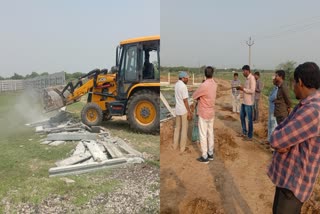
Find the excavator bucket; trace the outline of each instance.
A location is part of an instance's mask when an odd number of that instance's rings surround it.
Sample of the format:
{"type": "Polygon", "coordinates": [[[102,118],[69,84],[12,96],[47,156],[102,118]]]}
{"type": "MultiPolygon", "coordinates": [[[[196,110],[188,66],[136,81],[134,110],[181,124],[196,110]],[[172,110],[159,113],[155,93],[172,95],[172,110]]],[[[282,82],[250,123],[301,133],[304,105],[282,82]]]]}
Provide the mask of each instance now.
{"type": "Polygon", "coordinates": [[[65,97],[62,93],[61,91],[62,91],[64,87],[62,86],[55,86],[57,87],[53,87],[45,88],[43,92],[43,103],[45,111],[48,112],[52,111],[57,110],[65,106],[66,106],[65,97]]]}

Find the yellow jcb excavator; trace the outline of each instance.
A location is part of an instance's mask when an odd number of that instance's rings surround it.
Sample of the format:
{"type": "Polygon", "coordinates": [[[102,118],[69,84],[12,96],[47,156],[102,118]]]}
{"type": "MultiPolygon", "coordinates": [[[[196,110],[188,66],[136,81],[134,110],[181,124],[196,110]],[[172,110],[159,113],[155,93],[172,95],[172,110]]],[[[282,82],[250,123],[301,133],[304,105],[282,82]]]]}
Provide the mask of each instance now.
{"type": "Polygon", "coordinates": [[[116,66],[112,67],[110,71],[106,69],[96,69],[81,77],[75,85],[71,81],[63,88],[49,88],[45,89],[43,98],[46,111],[52,111],[73,103],[79,101],[82,96],[88,94],[86,103],[81,112],[81,118],[83,123],[90,126],[99,125],[102,121],[111,119],[112,116],[119,116],[126,115],[131,128],[139,132],[152,133],[159,132],[160,122],[159,100],[160,86],[160,36],[147,36],[121,41],[116,50],[116,66]]]}

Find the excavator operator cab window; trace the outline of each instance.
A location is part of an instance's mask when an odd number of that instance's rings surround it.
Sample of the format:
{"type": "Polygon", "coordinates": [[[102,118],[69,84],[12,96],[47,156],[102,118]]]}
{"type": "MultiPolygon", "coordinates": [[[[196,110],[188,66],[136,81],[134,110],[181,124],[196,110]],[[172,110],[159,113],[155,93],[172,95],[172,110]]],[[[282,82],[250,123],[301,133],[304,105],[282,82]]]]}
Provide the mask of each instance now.
{"type": "Polygon", "coordinates": [[[143,79],[154,79],[154,65],[149,61],[151,61],[150,56],[150,54],[151,50],[150,52],[146,50],[145,52],[144,50],[144,55],[143,59],[144,57],[143,70],[143,79]]]}
{"type": "Polygon", "coordinates": [[[153,79],[151,80],[158,79],[159,73],[158,68],[159,64],[158,55],[159,57],[158,45],[158,41],[152,41],[150,42],[146,42],[143,46],[143,54],[142,58],[143,60],[142,66],[143,64],[142,71],[142,79],[148,80],[149,79],[153,79]]]}
{"type": "Polygon", "coordinates": [[[124,64],[125,70],[125,81],[130,82],[135,81],[137,78],[137,47],[135,46],[130,46],[132,47],[128,47],[128,49],[126,53],[125,60],[125,66],[124,64]]]}

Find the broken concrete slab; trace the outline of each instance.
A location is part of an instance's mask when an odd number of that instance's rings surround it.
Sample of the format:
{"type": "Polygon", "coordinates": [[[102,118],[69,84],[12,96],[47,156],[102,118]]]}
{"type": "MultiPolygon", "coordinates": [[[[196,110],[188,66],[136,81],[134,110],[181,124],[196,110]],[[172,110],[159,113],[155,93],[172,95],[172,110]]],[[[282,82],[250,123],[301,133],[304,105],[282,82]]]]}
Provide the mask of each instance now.
{"type": "Polygon", "coordinates": [[[76,164],[84,161],[90,159],[92,155],[88,152],[85,152],[85,153],[74,155],[70,157],[60,161],[55,162],[56,166],[66,166],[76,164]]]}
{"type": "Polygon", "coordinates": [[[51,133],[66,132],[70,132],[83,130],[85,128],[83,128],[81,123],[69,124],[68,122],[67,124],[63,124],[59,125],[56,127],[47,127],[42,130],[43,132],[47,133],[51,133]]]}
{"type": "Polygon", "coordinates": [[[72,120],[72,114],[70,112],[64,111],[59,111],[61,112],[57,112],[59,113],[49,119],[49,123],[61,123],[67,121],[72,120]]]}
{"type": "Polygon", "coordinates": [[[66,142],[64,141],[50,141],[52,142],[47,145],[53,146],[57,146],[62,144],[66,142]]]}
{"type": "Polygon", "coordinates": [[[63,123],[55,127],[59,128],[63,128],[71,125],[76,125],[77,126],[81,123],[71,124],[71,123],[70,119],[69,121],[63,123]]]}
{"type": "Polygon", "coordinates": [[[74,153],[73,151],[73,155],[76,155],[85,153],[86,149],[84,144],[82,143],[84,142],[79,142],[76,147],[74,153]]]}
{"type": "Polygon", "coordinates": [[[36,129],[36,133],[39,133],[44,131],[44,130],[43,126],[37,126],[36,129]]]}
{"type": "Polygon", "coordinates": [[[41,140],[41,144],[58,146],[68,141],[80,141],[77,145],[71,157],[56,162],[56,167],[49,169],[49,176],[76,174],[92,171],[104,168],[117,167],[130,163],[141,163],[145,160],[141,159],[142,154],[129,146],[125,141],[120,138],[111,137],[110,131],[102,127],[90,127],[80,122],[76,121],[65,112],[62,112],[50,119],[37,124],[36,133],[47,134],[47,138],[41,140]],[[90,133],[86,131],[89,130],[96,133],[90,133]]]}
{"type": "Polygon", "coordinates": [[[33,127],[42,126],[48,123],[49,123],[49,119],[44,119],[46,120],[38,121],[34,122],[25,124],[27,126],[33,127]]]}
{"type": "Polygon", "coordinates": [[[47,145],[53,142],[51,141],[44,141],[39,144],[45,145],[47,145]]]}
{"type": "Polygon", "coordinates": [[[101,142],[103,145],[107,150],[107,151],[111,156],[113,158],[123,157],[124,156],[123,154],[117,147],[113,142],[109,141],[101,141],[101,142]]]}
{"type": "Polygon", "coordinates": [[[142,157],[142,154],[136,150],[134,149],[125,142],[125,141],[118,137],[114,138],[116,139],[116,144],[124,150],[130,155],[130,154],[134,156],[142,157]]]}
{"type": "Polygon", "coordinates": [[[78,127],[73,128],[69,128],[65,127],[66,128],[52,129],[48,130],[50,129],[44,129],[44,132],[49,133],[53,133],[68,132],[76,132],[82,130],[82,128],[78,127]]]}
{"type": "Polygon", "coordinates": [[[87,160],[81,163],[91,163],[95,162],[93,158],[92,157],[87,160]]]}
{"type": "Polygon", "coordinates": [[[81,127],[91,132],[92,132],[92,129],[90,127],[83,123],[81,123],[81,127]]]}
{"type": "Polygon", "coordinates": [[[100,133],[101,128],[99,127],[101,126],[91,126],[91,132],[96,133],[100,133]]]}
{"type": "Polygon", "coordinates": [[[94,142],[93,140],[89,142],[84,142],[85,146],[87,147],[92,156],[94,160],[100,162],[106,160],[107,158],[106,154],[102,152],[100,148],[97,144],[95,140],[94,142]]]}
{"type": "Polygon", "coordinates": [[[47,139],[48,140],[54,141],[55,140],[74,141],[87,140],[95,140],[97,139],[97,135],[92,133],[73,133],[64,132],[60,133],[48,134],[47,139]]]}
{"type": "Polygon", "coordinates": [[[97,145],[98,145],[101,151],[105,153],[106,152],[106,148],[103,146],[101,142],[97,141],[97,145]]]}
{"type": "Polygon", "coordinates": [[[68,166],[58,167],[50,168],[49,171],[49,177],[65,175],[76,174],[88,172],[111,167],[122,165],[127,163],[126,158],[119,158],[115,159],[112,159],[103,161],[99,163],[95,162],[93,163],[89,163],[79,164],[68,166]]]}
{"type": "Polygon", "coordinates": [[[139,157],[131,157],[133,158],[128,158],[127,161],[129,163],[143,163],[144,161],[145,160],[139,157]]]}

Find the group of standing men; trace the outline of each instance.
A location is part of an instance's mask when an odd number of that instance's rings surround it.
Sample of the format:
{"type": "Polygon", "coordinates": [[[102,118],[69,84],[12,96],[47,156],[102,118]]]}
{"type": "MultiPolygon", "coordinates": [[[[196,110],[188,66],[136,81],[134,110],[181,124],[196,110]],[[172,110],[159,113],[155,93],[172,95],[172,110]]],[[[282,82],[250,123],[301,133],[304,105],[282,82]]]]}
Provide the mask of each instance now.
{"type": "Polygon", "coordinates": [[[180,152],[184,152],[186,144],[187,139],[188,119],[191,121],[195,103],[197,103],[197,112],[199,117],[198,122],[200,142],[202,154],[197,160],[203,163],[207,163],[211,160],[213,160],[214,140],[214,134],[213,130],[215,111],[215,103],[217,87],[217,84],[213,78],[214,68],[210,66],[205,68],[204,74],[206,78],[196,91],[192,95],[194,102],[191,108],[189,105],[188,99],[189,97],[188,90],[186,85],[189,77],[187,73],[183,71],[179,73],[179,79],[175,86],[176,115],[176,122],[174,134],[174,139],[173,148],[177,149],[180,144],[180,152]]]}
{"type": "MultiPolygon", "coordinates": [[[[269,127],[268,140],[270,145],[274,150],[271,164],[267,173],[273,183],[276,187],[273,205],[273,214],[285,213],[289,214],[300,213],[303,203],[310,198],[315,182],[320,170],[320,70],[317,64],[311,62],[307,62],[299,65],[295,70],[293,84],[295,97],[301,102],[292,110],[287,88],[284,82],[285,76],[285,72],[281,70],[276,71],[273,81],[275,86],[269,97],[270,108],[269,111],[269,127]],[[271,119],[278,124],[270,124],[271,119]],[[272,131],[272,126],[277,128],[272,131]]],[[[215,99],[216,99],[217,84],[212,78],[214,70],[212,67],[206,67],[205,72],[206,80],[202,83],[192,96],[194,100],[198,103],[199,125],[200,140],[202,156],[196,160],[207,164],[209,160],[213,160],[213,155],[214,135],[213,131],[215,99]]],[[[253,118],[258,122],[259,116],[258,111],[253,115],[255,106],[258,110],[259,98],[257,95],[261,92],[262,84],[259,80],[260,74],[255,72],[255,77],[251,74],[249,65],[242,66],[243,75],[246,79],[244,86],[238,83],[232,84],[234,98],[238,99],[239,95],[238,91],[243,91],[243,102],[241,105],[240,114],[242,129],[242,136],[248,140],[252,140],[253,132],[253,118]],[[246,124],[246,117],[248,121],[248,130],[246,124]]],[[[176,111],[176,125],[174,135],[174,149],[180,144],[180,152],[184,151],[187,139],[188,118],[192,118],[192,112],[188,102],[188,91],[186,85],[188,81],[188,74],[185,72],[180,72],[178,81],[175,87],[176,111]]],[[[236,107],[232,109],[238,113],[240,109],[236,107]]],[[[237,99],[234,104],[238,104],[237,99]]]]}

